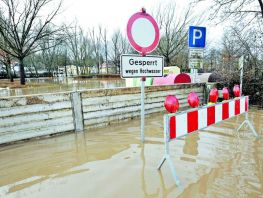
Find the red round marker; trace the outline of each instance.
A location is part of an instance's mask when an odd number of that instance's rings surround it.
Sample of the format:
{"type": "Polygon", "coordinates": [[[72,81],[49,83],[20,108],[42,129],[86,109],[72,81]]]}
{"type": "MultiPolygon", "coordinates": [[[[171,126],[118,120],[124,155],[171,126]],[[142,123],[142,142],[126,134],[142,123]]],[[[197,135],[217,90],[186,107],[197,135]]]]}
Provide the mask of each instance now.
{"type": "Polygon", "coordinates": [[[240,89],[239,85],[235,85],[233,89],[234,96],[236,97],[240,97],[240,89]]]}
{"type": "Polygon", "coordinates": [[[216,103],[218,99],[218,94],[219,96],[217,88],[212,88],[210,91],[209,98],[210,102],[215,103],[216,103]]]}
{"type": "Polygon", "coordinates": [[[164,105],[166,110],[171,113],[175,113],[179,108],[179,102],[177,98],[173,95],[168,95],[165,100],[164,105]]]}
{"type": "Polygon", "coordinates": [[[229,100],[229,92],[227,87],[224,87],[222,91],[223,96],[224,100],[229,100]]]}
{"type": "Polygon", "coordinates": [[[200,102],[198,95],[194,92],[191,92],[188,96],[188,102],[191,107],[194,108],[198,107],[200,102]]]}

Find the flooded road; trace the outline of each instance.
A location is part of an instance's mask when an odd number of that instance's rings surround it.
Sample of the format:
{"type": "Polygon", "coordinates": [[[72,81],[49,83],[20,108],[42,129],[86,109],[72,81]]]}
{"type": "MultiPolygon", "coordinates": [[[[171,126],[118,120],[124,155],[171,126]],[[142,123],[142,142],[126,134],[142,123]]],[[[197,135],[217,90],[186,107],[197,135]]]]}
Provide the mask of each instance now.
{"type": "MultiPolygon", "coordinates": [[[[125,80],[120,78],[82,78],[84,79],[78,78],[69,78],[60,77],[56,78],[37,78],[27,79],[26,84],[27,82],[27,87],[25,88],[0,89],[0,97],[9,96],[13,96],[26,95],[44,93],[53,93],[67,91],[78,90],[93,89],[102,88],[106,88],[125,87],[125,80]]],[[[7,80],[2,80],[0,83],[4,81],[9,81],[7,80]]]]}
{"type": "Polygon", "coordinates": [[[0,198],[57,198],[61,197],[66,198],[104,198],[165,197],[173,198],[178,197],[186,198],[191,197],[263,197],[263,110],[251,110],[249,116],[261,138],[255,138],[252,133],[245,126],[238,134],[234,129],[243,121],[244,117],[240,116],[210,127],[202,131],[174,141],[170,144],[171,156],[182,184],[180,188],[176,186],[166,162],[161,171],[157,171],[157,167],[164,153],[162,122],[162,115],[158,114],[152,115],[146,119],[146,141],[144,145],[140,143],[140,122],[138,118],[121,124],[77,134],[73,133],[55,137],[16,144],[0,148],[0,198]]]}

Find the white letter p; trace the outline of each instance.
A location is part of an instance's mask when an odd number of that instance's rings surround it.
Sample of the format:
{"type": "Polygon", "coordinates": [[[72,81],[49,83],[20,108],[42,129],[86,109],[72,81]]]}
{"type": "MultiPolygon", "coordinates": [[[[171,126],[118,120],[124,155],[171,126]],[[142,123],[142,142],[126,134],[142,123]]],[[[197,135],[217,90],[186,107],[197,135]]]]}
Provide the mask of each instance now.
{"type": "Polygon", "coordinates": [[[196,43],[196,39],[197,40],[202,38],[202,31],[198,29],[194,29],[193,32],[193,45],[197,44],[196,43]]]}

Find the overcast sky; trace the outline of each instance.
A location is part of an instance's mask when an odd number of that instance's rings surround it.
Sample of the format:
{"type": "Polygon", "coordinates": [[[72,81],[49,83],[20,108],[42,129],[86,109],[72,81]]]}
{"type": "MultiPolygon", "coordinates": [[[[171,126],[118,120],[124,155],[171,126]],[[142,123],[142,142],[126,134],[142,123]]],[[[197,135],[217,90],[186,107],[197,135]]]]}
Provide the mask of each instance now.
{"type": "MultiPolygon", "coordinates": [[[[126,27],[129,17],[136,12],[140,11],[141,7],[145,7],[148,13],[152,13],[154,9],[160,4],[167,4],[172,0],[64,0],[63,5],[63,13],[59,16],[58,20],[63,21],[67,23],[74,21],[75,18],[81,26],[85,29],[98,26],[99,24],[108,29],[110,35],[114,30],[119,29],[124,32],[125,32],[126,27]]],[[[210,22],[204,21],[201,25],[207,27],[207,40],[210,44],[215,45],[214,41],[218,42],[218,38],[222,35],[223,31],[222,24],[216,27],[210,22]]],[[[189,0],[173,0],[173,2],[176,2],[178,11],[184,8],[188,5],[189,0]]],[[[206,2],[193,10],[198,14],[202,14],[207,7],[206,2]]]]}

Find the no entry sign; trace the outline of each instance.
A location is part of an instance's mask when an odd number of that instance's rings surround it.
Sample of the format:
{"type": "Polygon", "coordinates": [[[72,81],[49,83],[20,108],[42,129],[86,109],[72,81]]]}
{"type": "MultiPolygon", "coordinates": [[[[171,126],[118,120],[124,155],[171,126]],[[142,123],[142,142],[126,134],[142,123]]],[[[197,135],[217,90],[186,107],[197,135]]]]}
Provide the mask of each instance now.
{"type": "Polygon", "coordinates": [[[160,36],[159,28],[156,22],[152,16],[144,12],[138,12],[131,16],[131,17],[128,22],[127,27],[127,33],[128,39],[132,47],[137,51],[143,54],[149,53],[153,51],[157,46],[159,42],[160,36]]]}

